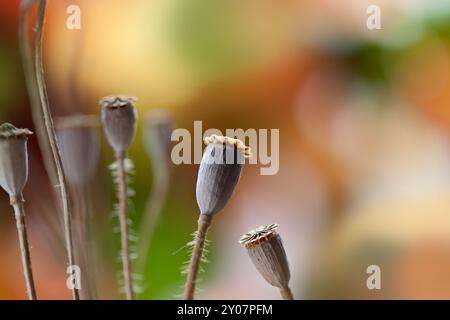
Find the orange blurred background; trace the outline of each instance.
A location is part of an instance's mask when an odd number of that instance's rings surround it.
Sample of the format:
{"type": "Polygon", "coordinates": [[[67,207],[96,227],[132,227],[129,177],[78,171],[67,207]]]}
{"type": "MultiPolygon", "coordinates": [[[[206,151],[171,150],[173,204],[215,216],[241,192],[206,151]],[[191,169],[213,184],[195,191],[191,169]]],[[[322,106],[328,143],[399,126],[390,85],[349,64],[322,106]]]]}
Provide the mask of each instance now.
{"type": "MultiPolygon", "coordinates": [[[[294,296],[299,299],[317,298],[398,299],[436,298],[450,299],[450,5],[446,0],[390,1],[230,0],[201,1],[195,0],[49,0],[44,41],[44,64],[50,103],[54,116],[64,116],[79,112],[99,114],[98,98],[112,93],[138,96],[137,106],[141,122],[130,155],[135,164],[133,219],[139,227],[154,177],[144,146],[142,124],[147,112],[163,109],[171,115],[179,127],[193,131],[194,120],[203,121],[203,128],[280,129],[280,171],[274,176],[260,176],[259,165],[248,165],[229,204],[216,218],[211,230],[210,264],[206,268],[199,297],[207,299],[278,299],[277,290],[265,283],[238,242],[239,236],[262,224],[278,223],[290,263],[294,296]],[[366,283],[368,265],[379,265],[382,272],[382,290],[367,290],[366,283]],[[368,30],[366,9],[373,3],[381,8],[382,30],[368,30]],[[71,30],[66,27],[68,7],[74,3],[81,9],[81,30],[71,30]]],[[[195,199],[196,165],[173,166],[169,194],[157,225],[139,299],[172,299],[180,296],[184,280],[178,269],[188,257],[183,247],[195,229],[198,212],[195,199]]],[[[70,292],[66,287],[64,251],[59,218],[36,140],[34,136],[30,140],[30,176],[25,192],[28,225],[38,296],[44,299],[70,299],[70,292]]],[[[0,121],[33,129],[17,40],[19,0],[2,0],[0,4],[0,121]]],[[[93,187],[100,298],[120,298],[115,277],[119,270],[110,214],[115,199],[108,166],[113,160],[113,154],[102,137],[102,158],[93,187]]],[[[14,219],[6,193],[0,193],[0,299],[26,299],[23,282],[14,219]]]]}

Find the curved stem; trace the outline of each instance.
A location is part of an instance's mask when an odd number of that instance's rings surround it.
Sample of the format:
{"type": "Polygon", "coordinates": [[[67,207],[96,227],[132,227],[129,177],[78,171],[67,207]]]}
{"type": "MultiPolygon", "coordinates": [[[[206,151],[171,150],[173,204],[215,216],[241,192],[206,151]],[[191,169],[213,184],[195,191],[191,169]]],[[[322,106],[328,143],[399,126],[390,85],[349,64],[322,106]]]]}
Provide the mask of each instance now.
{"type": "Polygon", "coordinates": [[[25,81],[30,101],[31,110],[33,123],[37,134],[38,143],[42,154],[44,166],[49,177],[51,184],[54,185],[57,183],[56,170],[54,163],[53,163],[51,151],[44,124],[42,121],[43,116],[40,104],[38,90],[36,84],[36,77],[28,35],[29,29],[29,24],[28,22],[30,9],[34,2],[34,0],[23,0],[21,6],[20,12],[19,33],[19,40],[20,50],[23,67],[25,81]]]}
{"type": "Polygon", "coordinates": [[[125,156],[117,156],[118,168],[119,188],[118,192],[119,200],[119,206],[120,210],[119,214],[121,237],[121,252],[123,268],[123,272],[126,294],[127,300],[134,300],[133,284],[131,264],[129,243],[128,220],[128,202],[127,179],[125,167],[125,156]]]}
{"type": "Polygon", "coordinates": [[[188,271],[183,300],[193,300],[194,296],[198,273],[200,268],[200,264],[205,244],[208,229],[210,225],[212,220],[212,216],[203,214],[201,214],[198,221],[198,229],[195,240],[195,245],[193,250],[189,267],[188,271]]]}
{"type": "MultiPolygon", "coordinates": [[[[46,8],[46,0],[39,0],[38,13],[36,23],[35,56],[35,65],[37,86],[43,115],[44,122],[54,162],[56,168],[62,203],[64,220],[64,230],[66,241],[66,246],[68,258],[68,262],[70,266],[75,265],[74,256],[72,231],[71,218],[71,208],[70,197],[68,191],[68,187],[62,165],[61,157],[57,142],[54,125],[49,106],[43,70],[42,53],[42,44],[44,24],[46,8]]],[[[74,300],[79,300],[79,290],[75,286],[72,290],[72,295],[74,300]]]]}
{"type": "Polygon", "coordinates": [[[22,196],[17,197],[11,197],[11,204],[14,209],[19,240],[21,257],[23,269],[24,276],[26,284],[29,300],[37,300],[36,292],[34,284],[31,261],[26,227],[25,220],[24,201],[22,196]]]}
{"type": "Polygon", "coordinates": [[[293,294],[290,288],[288,287],[284,287],[286,288],[280,288],[280,292],[281,296],[284,300],[293,300],[293,294]]]}

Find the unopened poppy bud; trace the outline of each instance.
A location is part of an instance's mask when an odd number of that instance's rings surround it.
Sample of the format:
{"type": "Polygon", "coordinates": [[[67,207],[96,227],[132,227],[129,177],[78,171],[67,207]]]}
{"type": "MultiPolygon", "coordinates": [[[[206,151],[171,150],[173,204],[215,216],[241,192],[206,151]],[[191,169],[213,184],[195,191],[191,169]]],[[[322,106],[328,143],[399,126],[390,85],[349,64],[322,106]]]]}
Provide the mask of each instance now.
{"type": "Polygon", "coordinates": [[[124,157],[128,148],[131,144],[136,132],[136,127],[137,115],[135,106],[136,98],[134,97],[112,96],[101,98],[100,103],[102,110],[102,121],[106,136],[109,143],[112,147],[118,157],[124,157]]]}
{"type": "Polygon", "coordinates": [[[94,115],[89,115],[77,114],[58,118],[56,120],[56,130],[63,163],[68,181],[73,185],[78,186],[82,186],[89,182],[95,174],[100,156],[100,140],[98,131],[99,123],[98,117],[94,115]]]}
{"type": "Polygon", "coordinates": [[[0,126],[0,185],[9,195],[11,199],[21,197],[23,189],[27,181],[28,175],[28,163],[27,142],[28,136],[33,133],[27,129],[19,129],[8,123],[5,123],[0,126]]]}
{"type": "Polygon", "coordinates": [[[243,235],[239,242],[245,246],[252,262],[258,271],[267,282],[271,285],[279,288],[284,299],[292,299],[292,294],[289,288],[290,272],[286,253],[280,236],[276,231],[278,224],[269,224],[271,225],[262,226],[243,235]]]}
{"type": "Polygon", "coordinates": [[[243,144],[240,140],[222,136],[213,135],[205,139],[206,147],[199,169],[196,190],[197,201],[200,209],[201,214],[214,215],[220,211],[227,203],[234,191],[236,186],[239,181],[245,159],[250,156],[250,149],[243,144]]]}

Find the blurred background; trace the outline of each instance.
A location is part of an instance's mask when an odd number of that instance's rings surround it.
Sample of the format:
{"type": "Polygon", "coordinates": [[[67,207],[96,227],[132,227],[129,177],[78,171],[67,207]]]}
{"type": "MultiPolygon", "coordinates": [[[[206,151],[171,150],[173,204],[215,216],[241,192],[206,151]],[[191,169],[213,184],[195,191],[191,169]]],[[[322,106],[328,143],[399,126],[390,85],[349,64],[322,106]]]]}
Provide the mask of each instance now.
{"type": "MultiPolygon", "coordinates": [[[[98,98],[108,94],[136,95],[140,121],[136,138],[128,156],[134,161],[132,212],[133,228],[140,228],[157,180],[158,167],[148,153],[145,121],[157,110],[169,116],[177,126],[193,132],[193,120],[201,120],[204,128],[280,129],[280,171],[274,176],[260,176],[260,165],[247,165],[231,201],[214,222],[210,231],[209,263],[201,277],[199,299],[279,299],[277,289],[269,286],[254,268],[238,240],[243,233],[260,225],[277,223],[290,261],[292,289],[296,299],[324,298],[391,299],[450,299],[450,1],[446,0],[351,0],[345,1],[321,0],[213,0],[49,0],[44,43],[44,64],[51,108],[55,118],[76,114],[99,114],[98,98]],[[378,265],[381,269],[381,290],[367,290],[367,266],[378,265]],[[378,5],[381,10],[381,30],[367,30],[368,5],[378,5]],[[68,7],[75,4],[81,8],[81,30],[67,29],[68,7]]],[[[138,279],[141,299],[175,299],[183,292],[184,279],[179,269],[189,256],[184,245],[190,241],[199,215],[194,194],[198,165],[171,165],[167,196],[157,219],[146,265],[138,279]]],[[[38,296],[43,299],[70,299],[70,291],[66,288],[65,253],[57,204],[35,135],[29,140],[30,176],[25,192],[28,228],[38,296]]],[[[99,298],[117,299],[122,296],[117,281],[120,274],[119,244],[112,212],[116,201],[109,165],[115,161],[100,127],[99,161],[86,192],[90,200],[99,298]]],[[[0,5],[0,121],[34,130],[20,58],[18,36],[19,0],[1,0],[0,5]]],[[[26,299],[23,280],[14,218],[6,192],[0,193],[0,299],[26,299]]]]}

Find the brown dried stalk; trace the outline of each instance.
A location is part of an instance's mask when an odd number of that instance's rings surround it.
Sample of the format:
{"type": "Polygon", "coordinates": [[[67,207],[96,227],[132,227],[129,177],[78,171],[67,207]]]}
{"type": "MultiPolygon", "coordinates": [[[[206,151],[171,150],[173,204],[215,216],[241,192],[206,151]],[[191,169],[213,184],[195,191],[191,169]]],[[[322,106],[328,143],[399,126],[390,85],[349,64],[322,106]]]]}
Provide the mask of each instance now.
{"type": "Polygon", "coordinates": [[[37,298],[36,292],[34,284],[33,276],[29,246],[25,221],[25,216],[24,203],[23,196],[21,195],[17,197],[11,197],[11,205],[13,206],[15,215],[17,228],[18,232],[20,249],[23,268],[24,275],[27,288],[28,295],[30,300],[36,300],[37,298]]]}
{"type": "Polygon", "coordinates": [[[28,34],[29,30],[29,11],[35,1],[33,0],[22,0],[20,11],[19,34],[19,40],[20,50],[25,80],[30,102],[32,118],[39,146],[42,153],[43,163],[52,186],[57,184],[56,168],[54,164],[49,142],[46,132],[45,126],[42,120],[43,115],[40,103],[39,95],[36,83],[36,74],[35,72],[28,34]]]}
{"type": "Polygon", "coordinates": [[[118,166],[119,190],[119,201],[120,215],[119,213],[120,225],[121,237],[122,255],[123,271],[127,300],[134,300],[134,295],[132,273],[131,265],[130,250],[129,242],[128,221],[128,202],[127,181],[127,177],[125,167],[125,157],[117,157],[118,166]]]}
{"type": "Polygon", "coordinates": [[[210,215],[201,214],[198,220],[198,228],[197,232],[195,236],[195,244],[193,250],[189,267],[185,286],[185,290],[183,300],[193,300],[200,266],[201,259],[203,254],[207,233],[212,220],[212,216],[210,215]]]}
{"type": "MultiPolygon", "coordinates": [[[[44,76],[42,56],[42,45],[44,26],[46,7],[46,0],[39,0],[37,20],[36,21],[35,57],[35,64],[37,87],[43,115],[43,118],[54,162],[56,168],[59,188],[62,202],[64,222],[64,227],[66,246],[69,266],[75,265],[72,233],[71,206],[70,196],[68,192],[68,187],[62,165],[61,157],[57,142],[55,131],[48,100],[44,76]]],[[[72,290],[72,295],[74,300],[79,300],[79,291],[75,286],[72,290]]]]}

